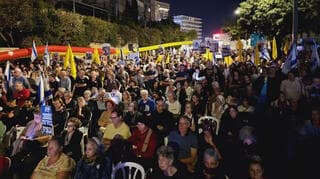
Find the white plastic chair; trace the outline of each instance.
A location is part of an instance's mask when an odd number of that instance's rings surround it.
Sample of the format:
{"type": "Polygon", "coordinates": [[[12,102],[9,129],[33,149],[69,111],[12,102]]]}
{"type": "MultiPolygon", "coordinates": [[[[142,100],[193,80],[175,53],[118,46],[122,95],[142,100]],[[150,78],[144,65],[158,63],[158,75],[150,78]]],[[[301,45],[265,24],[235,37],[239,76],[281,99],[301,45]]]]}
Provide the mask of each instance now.
{"type": "MultiPolygon", "coordinates": [[[[212,122],[213,124],[216,123],[216,127],[215,132],[217,136],[219,132],[220,120],[212,116],[203,116],[199,118],[198,123],[199,124],[200,124],[205,120],[207,119],[208,120],[212,122]]],[[[199,128],[199,131],[200,132],[203,132],[201,131],[200,130],[199,128]]]]}
{"type": "Polygon", "coordinates": [[[112,172],[111,179],[116,179],[116,175],[118,171],[119,170],[123,171],[122,172],[123,179],[145,179],[145,171],[143,167],[139,164],[132,162],[123,162],[125,163],[120,163],[115,166],[112,172]],[[139,171],[141,174],[141,178],[138,178],[137,175],[139,171]],[[130,170],[126,170],[127,167],[130,170]],[[132,176],[132,172],[134,172],[133,174],[132,176]]]}
{"type": "Polygon", "coordinates": [[[19,126],[17,128],[16,126],[17,133],[16,138],[17,140],[20,136],[22,132],[25,128],[25,126],[19,126]]]}

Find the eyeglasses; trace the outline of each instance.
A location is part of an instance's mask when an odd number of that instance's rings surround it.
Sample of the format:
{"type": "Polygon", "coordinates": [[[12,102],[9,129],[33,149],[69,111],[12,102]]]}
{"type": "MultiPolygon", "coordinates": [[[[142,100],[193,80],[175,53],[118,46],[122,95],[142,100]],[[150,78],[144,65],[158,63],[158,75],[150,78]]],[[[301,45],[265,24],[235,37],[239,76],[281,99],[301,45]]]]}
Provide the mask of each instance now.
{"type": "Polygon", "coordinates": [[[72,128],[76,126],[73,125],[67,125],[67,128],[72,128]]]}

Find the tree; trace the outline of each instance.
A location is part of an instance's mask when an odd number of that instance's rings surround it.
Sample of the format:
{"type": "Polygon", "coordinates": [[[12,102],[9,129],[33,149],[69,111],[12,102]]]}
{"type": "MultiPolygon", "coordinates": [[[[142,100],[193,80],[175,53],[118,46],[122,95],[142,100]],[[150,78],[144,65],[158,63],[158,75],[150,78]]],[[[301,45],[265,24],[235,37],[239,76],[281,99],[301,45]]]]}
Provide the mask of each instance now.
{"type": "Polygon", "coordinates": [[[291,16],[288,16],[292,10],[292,5],[284,0],[262,0],[258,1],[252,0],[247,0],[247,1],[240,3],[240,15],[238,21],[239,28],[246,31],[250,34],[253,33],[257,33],[265,35],[270,37],[275,36],[286,34],[290,31],[288,27],[290,24],[290,20],[291,16]]]}
{"type": "Polygon", "coordinates": [[[108,22],[94,17],[89,16],[85,16],[83,20],[84,28],[85,28],[86,40],[87,42],[104,43],[108,42],[109,43],[114,46],[117,46],[118,44],[117,40],[118,26],[117,24],[108,22]]]}
{"type": "Polygon", "coordinates": [[[0,34],[2,42],[2,46],[3,45],[10,47],[16,46],[17,43],[21,42],[22,38],[26,36],[31,33],[31,30],[33,26],[32,15],[30,12],[32,12],[32,3],[31,1],[27,1],[11,0],[13,1],[0,0],[0,34]]]}
{"type": "Polygon", "coordinates": [[[232,40],[238,40],[239,37],[244,39],[245,37],[246,39],[247,32],[241,29],[239,25],[238,25],[236,20],[234,19],[227,19],[224,24],[222,29],[224,33],[226,33],[230,35],[232,40]]]}
{"type": "MultiPolygon", "coordinates": [[[[236,33],[241,34],[244,32],[248,34],[257,33],[266,36],[270,38],[275,36],[281,39],[286,35],[291,33],[292,19],[292,0],[259,0],[261,1],[253,0],[247,0],[239,4],[239,8],[240,12],[239,17],[237,21],[237,26],[234,26],[234,24],[228,24],[227,22],[224,28],[229,34],[236,33]]],[[[320,12],[320,0],[298,0],[299,26],[298,32],[312,33],[311,32],[319,33],[320,25],[320,21],[318,17],[320,12]]]]}

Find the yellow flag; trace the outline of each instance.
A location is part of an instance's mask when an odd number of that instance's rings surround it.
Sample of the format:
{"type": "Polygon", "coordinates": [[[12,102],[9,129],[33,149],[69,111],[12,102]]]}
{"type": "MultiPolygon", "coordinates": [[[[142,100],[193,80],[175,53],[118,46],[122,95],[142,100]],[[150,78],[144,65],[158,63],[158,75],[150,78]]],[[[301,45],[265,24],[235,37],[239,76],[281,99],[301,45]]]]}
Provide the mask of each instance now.
{"type": "Polygon", "coordinates": [[[166,64],[169,64],[170,62],[170,54],[167,54],[166,60],[166,64]]]}
{"type": "Polygon", "coordinates": [[[242,62],[243,60],[242,52],[243,50],[243,45],[240,39],[241,38],[239,38],[236,45],[237,46],[238,54],[239,61],[242,62]]]}
{"type": "Polygon", "coordinates": [[[158,55],[156,62],[156,64],[157,64],[161,63],[163,59],[163,55],[158,55]]]}
{"type": "Polygon", "coordinates": [[[225,59],[224,60],[228,68],[233,62],[233,60],[231,56],[227,56],[223,58],[225,59]]]}
{"type": "Polygon", "coordinates": [[[70,45],[68,45],[68,48],[67,52],[68,56],[66,56],[66,57],[69,62],[71,70],[71,76],[75,79],[76,79],[77,73],[75,61],[73,53],[70,45]]]}
{"type": "Polygon", "coordinates": [[[257,67],[260,63],[260,57],[258,44],[257,43],[254,51],[254,63],[257,67]]]}
{"type": "Polygon", "coordinates": [[[209,61],[212,61],[213,59],[213,53],[209,51],[208,58],[209,61]]]}
{"type": "Polygon", "coordinates": [[[213,59],[213,53],[211,53],[209,48],[206,48],[206,51],[204,55],[203,53],[203,57],[208,61],[212,61],[213,59]]]}
{"type": "Polygon", "coordinates": [[[286,39],[284,43],[283,50],[284,54],[287,55],[290,47],[290,43],[289,40],[286,39]]]}
{"type": "Polygon", "coordinates": [[[276,60],[278,56],[277,53],[277,46],[275,37],[273,37],[272,44],[272,56],[273,60],[276,60]]]}
{"type": "Polygon", "coordinates": [[[94,48],[93,57],[93,62],[99,65],[101,64],[100,57],[99,55],[98,48],[94,48]]]}

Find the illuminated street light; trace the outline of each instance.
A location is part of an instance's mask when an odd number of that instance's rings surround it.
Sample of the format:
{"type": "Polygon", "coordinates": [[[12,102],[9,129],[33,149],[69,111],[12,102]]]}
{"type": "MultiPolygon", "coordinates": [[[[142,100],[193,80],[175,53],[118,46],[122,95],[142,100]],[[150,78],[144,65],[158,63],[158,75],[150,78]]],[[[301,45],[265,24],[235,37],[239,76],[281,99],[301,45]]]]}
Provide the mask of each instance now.
{"type": "Polygon", "coordinates": [[[240,8],[237,8],[234,12],[234,14],[238,16],[239,14],[240,16],[240,8]]]}

